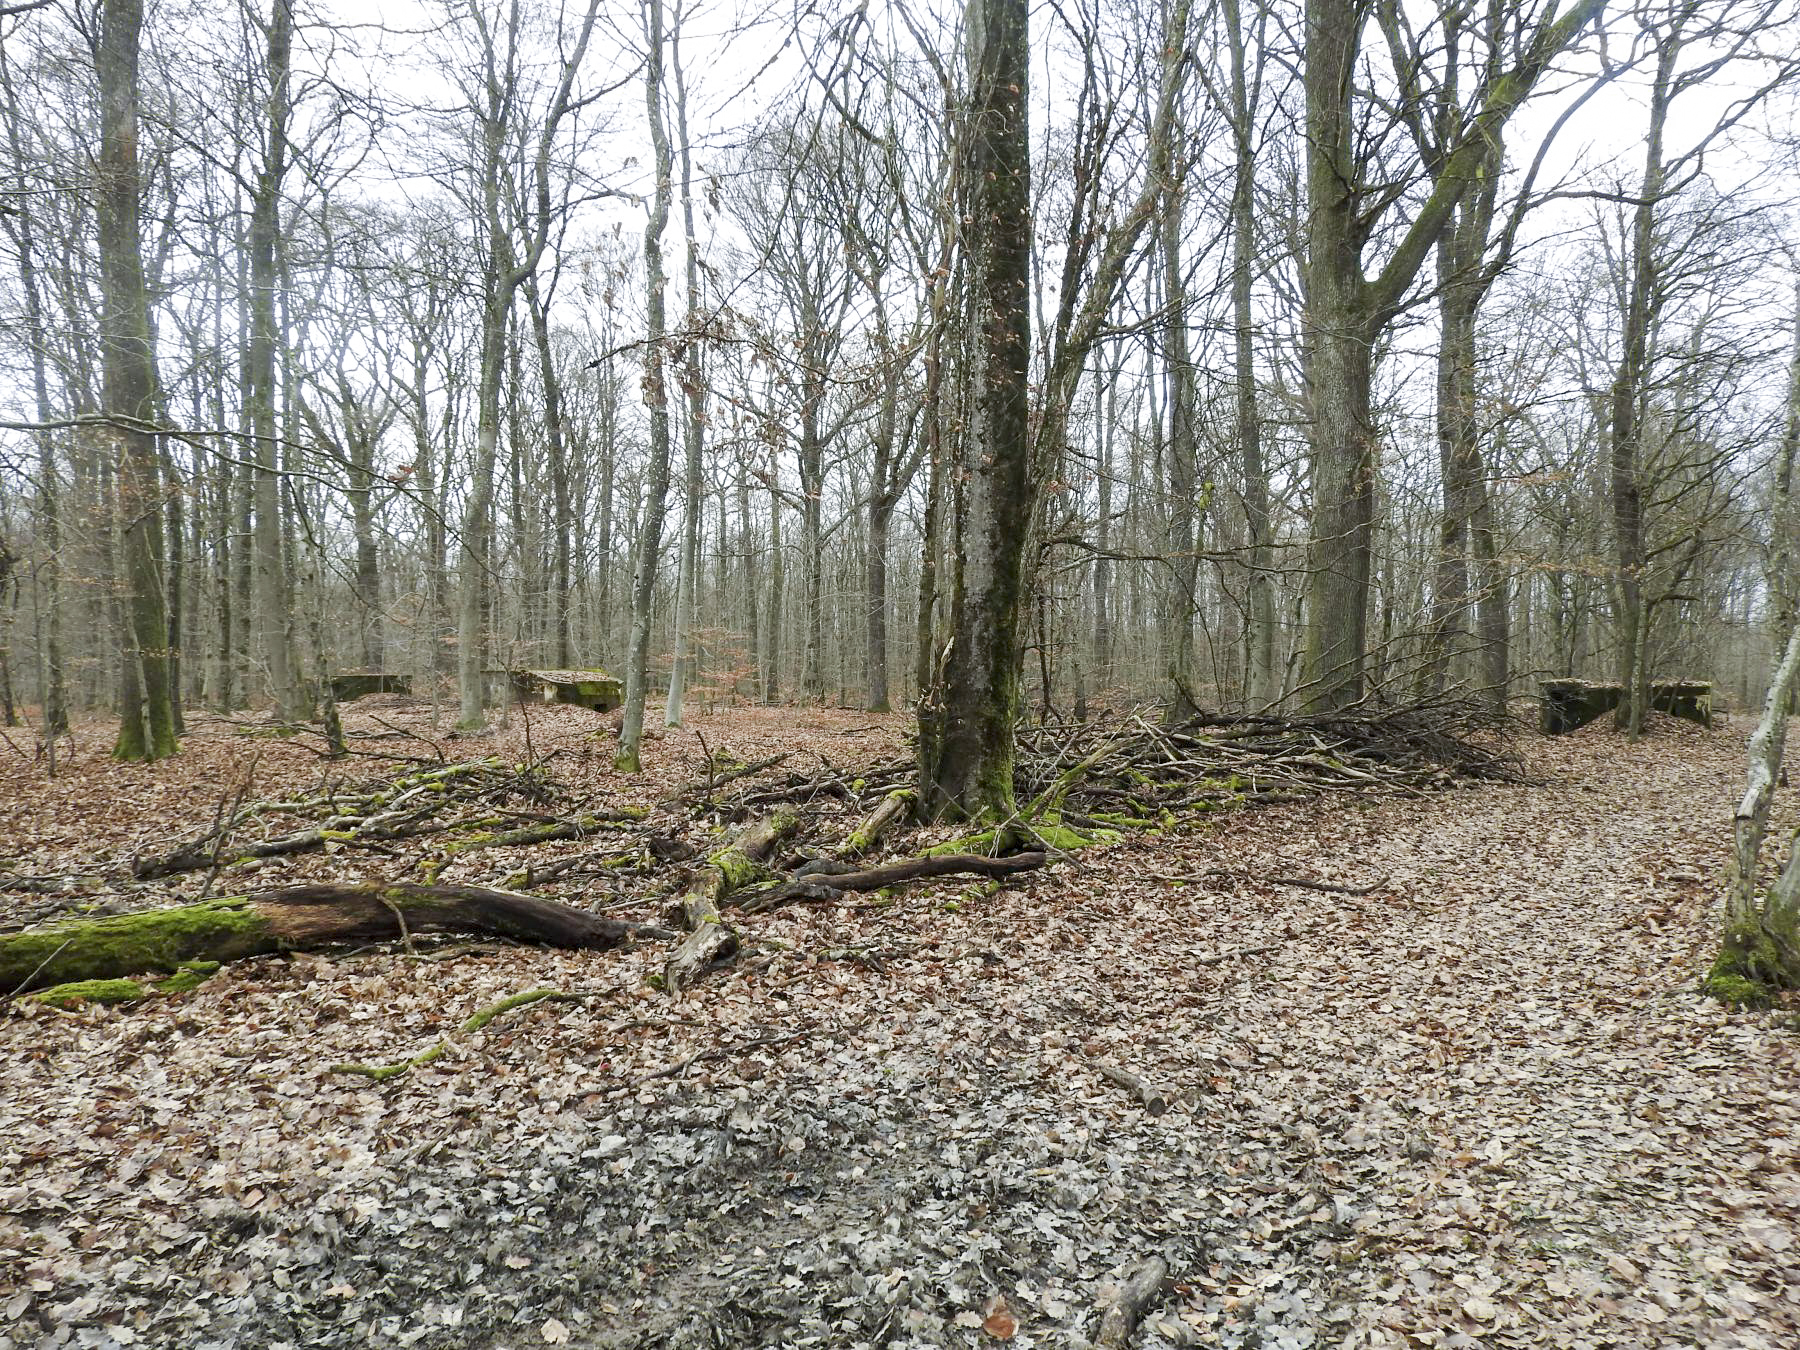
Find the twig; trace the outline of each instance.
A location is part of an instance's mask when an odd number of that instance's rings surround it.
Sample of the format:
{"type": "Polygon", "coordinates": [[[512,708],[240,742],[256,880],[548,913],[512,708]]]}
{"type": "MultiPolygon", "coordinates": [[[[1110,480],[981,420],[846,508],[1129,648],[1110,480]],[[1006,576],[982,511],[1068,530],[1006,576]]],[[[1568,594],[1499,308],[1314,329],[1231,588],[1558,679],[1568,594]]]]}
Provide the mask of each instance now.
{"type": "Polygon", "coordinates": [[[221,796],[219,810],[215,815],[213,834],[215,839],[210,868],[197,898],[202,901],[208,899],[220,870],[224,846],[231,829],[238,821],[244,798],[253,780],[262,753],[259,747],[254,755],[234,798],[228,815],[223,812],[224,798],[221,796]]]}
{"type": "Polygon", "coordinates": [[[1272,943],[1235,949],[1205,957],[1194,958],[1192,963],[1196,968],[1215,966],[1234,959],[1276,951],[1287,944],[1281,943],[1272,943]]]}
{"type": "MultiPolygon", "coordinates": [[[[574,1002],[584,1000],[588,995],[549,989],[536,989],[513,995],[479,1011],[464,1022],[455,1034],[467,1034],[480,1029],[499,1016],[518,1007],[545,1000],[574,1002]]],[[[384,1066],[344,1063],[331,1065],[329,1071],[362,1076],[378,1082],[396,1078],[441,1057],[452,1042],[454,1037],[446,1037],[433,1046],[405,1061],[384,1066]]]]}
{"type": "Polygon", "coordinates": [[[1133,1073],[1119,1066],[1104,1062],[1095,1062],[1094,1068],[1100,1076],[1132,1093],[1150,1115],[1157,1116],[1167,1112],[1171,1104],[1171,1096],[1169,1092],[1150,1083],[1133,1073]]]}

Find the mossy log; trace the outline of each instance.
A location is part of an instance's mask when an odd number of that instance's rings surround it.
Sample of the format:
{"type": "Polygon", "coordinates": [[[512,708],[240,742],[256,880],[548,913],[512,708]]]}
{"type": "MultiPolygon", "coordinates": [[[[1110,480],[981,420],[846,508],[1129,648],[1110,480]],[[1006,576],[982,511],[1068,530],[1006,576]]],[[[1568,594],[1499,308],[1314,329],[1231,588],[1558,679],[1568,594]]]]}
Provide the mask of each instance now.
{"type": "Polygon", "coordinates": [[[491,935],[562,948],[607,948],[641,937],[671,938],[666,930],[600,917],[541,897],[466,886],[346,884],[297,886],[253,895],[219,898],[190,905],[56,924],[0,937],[0,996],[80,981],[119,980],[146,973],[177,974],[186,962],[223,961],[342,943],[387,941],[425,933],[454,932],[491,935]]]}
{"type": "Polygon", "coordinates": [[[720,914],[720,905],[733,892],[766,877],[766,862],[781,842],[798,829],[798,817],[779,812],[749,825],[734,842],[710,856],[708,864],[697,870],[681,900],[682,914],[690,933],[665,962],[664,985],[669,993],[680,993],[709,968],[732,957],[739,947],[736,930],[720,914]]]}
{"type": "Polygon", "coordinates": [[[116,1004],[192,992],[221,968],[217,961],[183,962],[177,973],[165,978],[106,979],[73,981],[41,989],[27,996],[30,1000],[65,1009],[89,1003],[116,1004]]]}
{"type": "MultiPolygon", "coordinates": [[[[1546,735],[1560,735],[1573,731],[1616,709],[1625,700],[1625,690],[1620,684],[1569,680],[1551,680],[1540,683],[1540,731],[1546,735]]],[[[1657,681],[1648,685],[1651,709],[1709,727],[1713,724],[1712,684],[1702,681],[1657,681]]]]}
{"type": "Polygon", "coordinates": [[[890,832],[911,814],[917,796],[913,790],[901,788],[888,792],[875,808],[860,820],[837,851],[837,858],[844,860],[853,859],[869,852],[890,832]]]}

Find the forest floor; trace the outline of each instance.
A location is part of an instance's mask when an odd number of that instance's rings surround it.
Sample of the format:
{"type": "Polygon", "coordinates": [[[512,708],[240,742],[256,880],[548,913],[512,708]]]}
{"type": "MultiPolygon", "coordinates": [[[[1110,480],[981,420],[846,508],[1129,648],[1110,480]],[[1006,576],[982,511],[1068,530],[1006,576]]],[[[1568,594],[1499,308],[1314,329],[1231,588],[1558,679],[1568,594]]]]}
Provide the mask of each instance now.
{"type": "MultiPolygon", "coordinates": [[[[0,1346],[343,1347],[1081,1345],[1110,1283],[1140,1257],[1166,1258],[1174,1284],[1141,1327],[1135,1345],[1322,1346],[1790,1347],[1800,1343],[1800,1039],[1791,1012],[1731,1015],[1695,992],[1711,950],[1744,730],[1661,725],[1635,747],[1598,728],[1553,742],[1523,738],[1537,786],[1485,786],[1428,796],[1345,795],[1217,815],[1204,827],[1098,847],[994,889],[946,879],[892,900],[797,906],[744,920],[747,954],[676,1001],[647,986],[662,948],[576,953],[464,943],[413,954],[387,949],[245,961],[185,997],[64,1013],[17,1001],[0,1013],[0,1346]],[[405,1059],[501,996],[543,986],[585,996],[517,1009],[405,1077],[376,1084],[330,1066],[405,1059]],[[1096,1068],[1121,1066],[1171,1090],[1173,1108],[1153,1116],[1096,1068]],[[1285,876],[1374,888],[1359,896],[1294,887],[1285,876]]],[[[256,795],[363,772],[218,721],[196,728],[179,760],[152,768],[113,766],[94,726],[58,779],[0,747],[0,866],[32,874],[168,846],[203,830],[257,756],[256,795]]],[[[649,799],[695,777],[704,740],[750,759],[776,748],[850,767],[901,747],[901,719],[797,709],[723,711],[651,745],[645,779],[621,785],[578,712],[552,709],[531,732],[576,796],[649,799]]],[[[320,854],[266,867],[258,882],[380,874],[380,857],[320,854]]],[[[0,927],[40,915],[46,896],[0,897],[0,927]]],[[[525,729],[516,723],[494,746],[515,754],[525,729]]]]}

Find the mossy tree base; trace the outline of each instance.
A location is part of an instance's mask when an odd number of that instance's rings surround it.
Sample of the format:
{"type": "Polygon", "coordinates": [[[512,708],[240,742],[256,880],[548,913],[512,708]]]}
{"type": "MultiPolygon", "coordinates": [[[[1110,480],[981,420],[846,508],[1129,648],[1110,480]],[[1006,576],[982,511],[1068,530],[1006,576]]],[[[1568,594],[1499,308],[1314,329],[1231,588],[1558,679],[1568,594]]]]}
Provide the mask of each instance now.
{"type": "Polygon", "coordinates": [[[1728,1006],[1747,1009],[1762,1009],[1772,1006],[1781,992],[1800,990],[1800,933],[1775,933],[1759,921],[1749,921],[1728,930],[1719,955],[1702,985],[1702,992],[1728,1006]]]}

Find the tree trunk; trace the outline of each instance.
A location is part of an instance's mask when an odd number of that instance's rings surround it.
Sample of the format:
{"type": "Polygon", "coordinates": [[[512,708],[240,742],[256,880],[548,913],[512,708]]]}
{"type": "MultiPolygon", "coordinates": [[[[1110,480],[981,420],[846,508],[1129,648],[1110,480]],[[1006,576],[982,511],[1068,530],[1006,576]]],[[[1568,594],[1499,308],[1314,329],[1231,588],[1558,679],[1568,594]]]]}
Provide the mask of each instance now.
{"type": "Polygon", "coordinates": [[[1384,215],[1354,113],[1358,53],[1371,8],[1359,0],[1307,0],[1305,54],[1307,213],[1304,332],[1313,500],[1308,563],[1302,701],[1313,711],[1343,710],[1363,698],[1379,454],[1370,413],[1375,345],[1491,155],[1495,138],[1558,53],[1604,8],[1604,0],[1583,0],[1561,17],[1552,12],[1520,45],[1516,63],[1483,81],[1479,107],[1456,116],[1454,135],[1446,135],[1431,191],[1398,238],[1376,277],[1364,278],[1363,252],[1384,215]]]}
{"type": "Polygon", "coordinates": [[[684,425],[684,508],[675,623],[675,652],[665,710],[665,725],[681,725],[685,692],[694,675],[695,655],[694,631],[698,610],[702,497],[702,467],[706,413],[706,393],[701,366],[700,332],[706,322],[700,297],[699,247],[694,223],[691,156],[688,132],[685,78],[680,59],[680,28],[671,36],[671,56],[676,94],[675,104],[680,153],[686,296],[686,331],[683,337],[681,383],[687,401],[684,425]]]}
{"type": "Polygon", "coordinates": [[[293,18],[291,0],[271,0],[267,55],[267,142],[252,194],[248,241],[249,335],[246,351],[247,423],[252,440],[254,529],[251,543],[258,653],[265,668],[277,718],[285,722],[298,719],[303,713],[299,676],[294,664],[287,573],[282,530],[275,409],[276,355],[282,339],[277,314],[279,212],[287,164],[287,137],[290,113],[289,78],[293,18]]]}
{"type": "Polygon", "coordinates": [[[97,56],[102,121],[96,208],[103,292],[101,337],[104,411],[122,421],[109,430],[117,461],[117,516],[126,582],[121,723],[114,756],[127,760],[154,760],[175,753],[177,748],[167,662],[167,620],[162,582],[161,513],[155,436],[140,428],[152,425],[156,410],[156,381],[140,242],[140,183],[137,151],[139,43],[143,17],[142,0],[105,0],[97,56]]]}
{"type": "Polygon", "coordinates": [[[1033,517],[1029,404],[1031,212],[1028,110],[1029,6],[1022,0],[970,0],[966,13],[970,90],[962,141],[963,217],[978,224],[963,235],[969,286],[969,421],[956,492],[959,506],[952,581],[951,642],[941,675],[920,711],[921,808],[931,816],[1002,820],[1012,815],[1014,730],[1019,710],[1022,612],[1027,524],[1033,517]]]}
{"type": "Polygon", "coordinates": [[[1187,287],[1181,260],[1184,182],[1170,183],[1164,201],[1161,239],[1168,330],[1164,346],[1169,384],[1169,435],[1167,467],[1170,510],[1166,552],[1168,567],[1163,647],[1168,688],[1166,714],[1172,721],[1184,721],[1197,710],[1194,624],[1199,586],[1197,394],[1189,344],[1187,287]]]}
{"type": "Polygon", "coordinates": [[[572,550],[576,524],[571,490],[568,436],[565,426],[563,391],[550,335],[547,300],[539,291],[534,273],[524,284],[538,358],[544,405],[544,422],[551,479],[553,516],[549,617],[554,664],[564,670],[575,665],[571,636],[572,550]]]}
{"type": "Polygon", "coordinates": [[[783,626],[786,580],[786,560],[781,527],[782,504],[779,483],[779,464],[775,449],[772,443],[769,448],[770,578],[768,601],[764,623],[767,635],[763,665],[763,701],[770,705],[780,701],[783,626]]]}
{"type": "Polygon", "coordinates": [[[1277,611],[1268,475],[1263,454],[1256,388],[1252,294],[1257,248],[1255,229],[1255,133],[1246,39],[1239,0],[1224,0],[1223,8],[1231,68],[1230,104],[1235,156],[1231,209],[1232,255],[1231,288],[1234,350],[1234,420],[1243,479],[1242,491],[1248,547],[1247,702],[1253,708],[1266,708],[1279,700],[1281,677],[1276,655],[1277,611]]]}
{"type": "Polygon", "coordinates": [[[670,470],[670,437],[666,377],[666,279],[661,241],[671,207],[672,154],[662,112],[663,36],[661,0],[649,0],[646,7],[648,47],[645,71],[646,106],[654,149],[655,184],[644,239],[647,303],[644,387],[650,425],[649,459],[633,586],[625,697],[616,764],[621,771],[638,773],[646,694],[656,572],[659,563],[670,470]]]}

